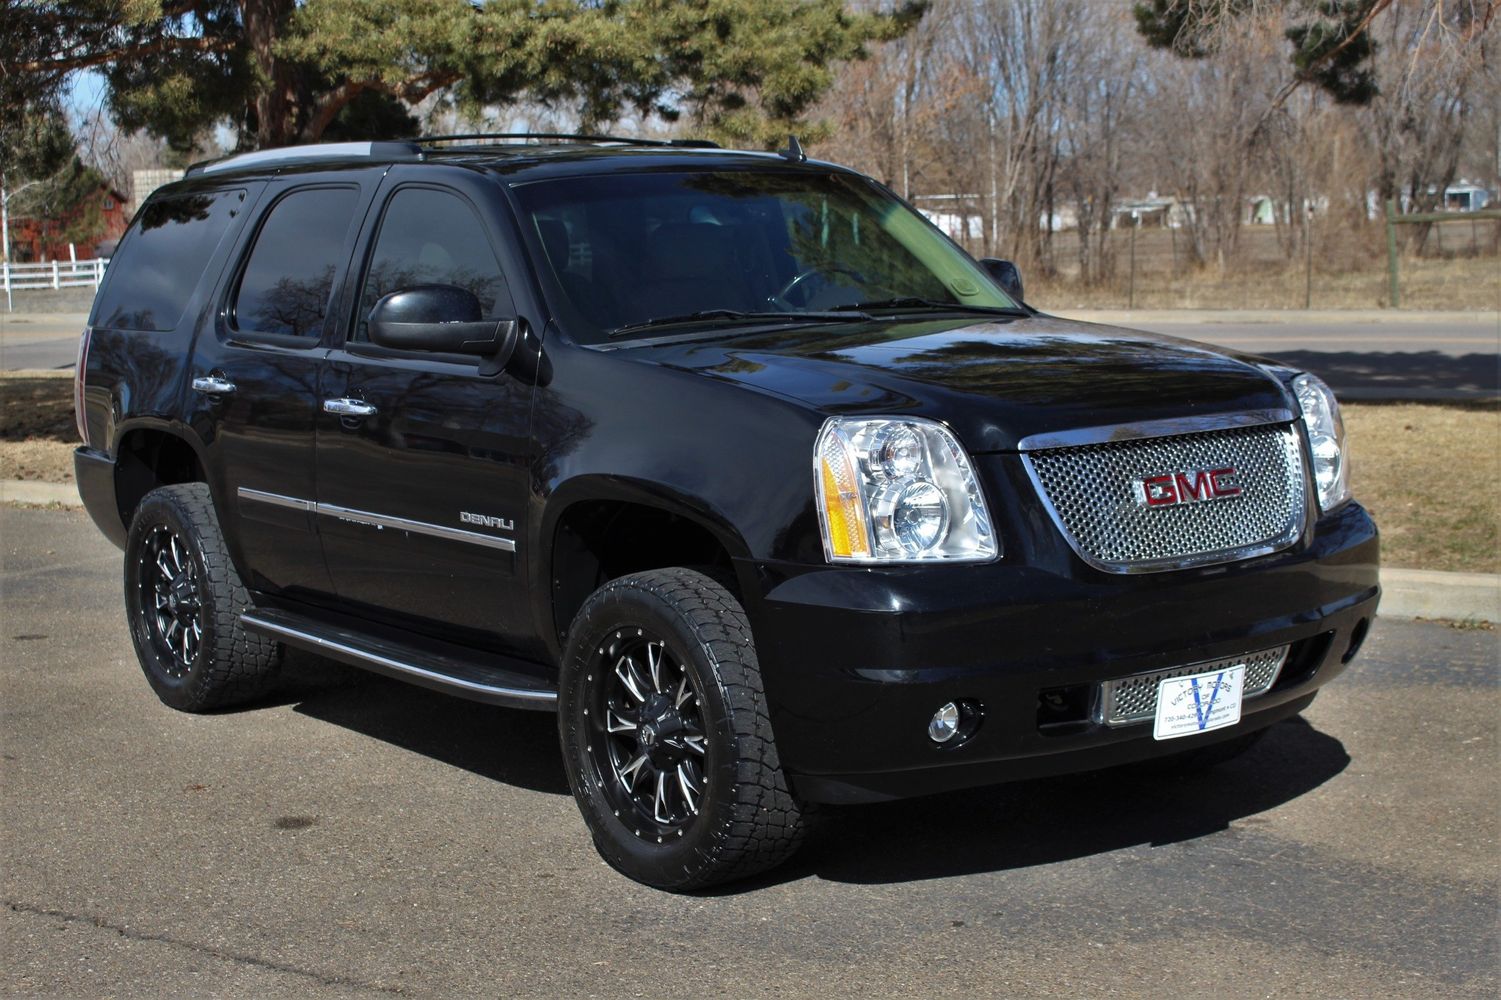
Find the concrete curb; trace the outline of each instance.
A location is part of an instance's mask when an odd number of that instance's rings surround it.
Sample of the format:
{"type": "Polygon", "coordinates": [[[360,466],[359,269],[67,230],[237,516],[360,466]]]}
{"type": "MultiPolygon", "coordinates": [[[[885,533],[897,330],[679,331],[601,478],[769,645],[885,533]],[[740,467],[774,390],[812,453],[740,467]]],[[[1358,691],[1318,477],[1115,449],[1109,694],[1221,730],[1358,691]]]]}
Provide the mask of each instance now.
{"type": "Polygon", "coordinates": [[[0,480],[0,503],[11,503],[32,506],[59,506],[71,508],[81,508],[82,504],[75,483],[60,484],[23,480],[0,480]]]}
{"type": "Polygon", "coordinates": [[[1380,572],[1383,592],[1379,613],[1386,616],[1501,622],[1501,574],[1479,574],[1392,568],[1385,568],[1380,572]]]}
{"type": "MultiPolygon", "coordinates": [[[[1501,574],[1462,573],[1392,568],[1385,568],[1380,572],[1383,591],[1380,612],[1383,616],[1406,618],[1416,617],[1501,623],[1501,574]]],[[[0,503],[75,508],[82,507],[75,485],[0,479],[0,503]]]]}

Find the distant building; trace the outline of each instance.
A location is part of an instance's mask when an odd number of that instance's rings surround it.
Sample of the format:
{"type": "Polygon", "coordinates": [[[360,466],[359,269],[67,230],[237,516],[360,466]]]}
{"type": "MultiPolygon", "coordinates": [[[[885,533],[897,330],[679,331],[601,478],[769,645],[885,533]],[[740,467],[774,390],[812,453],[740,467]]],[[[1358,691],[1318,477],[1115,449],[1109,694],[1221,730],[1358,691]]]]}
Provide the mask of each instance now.
{"type": "Polygon", "coordinates": [[[130,212],[133,215],[150,194],[163,185],[176,181],[184,176],[184,171],[179,169],[155,168],[134,171],[132,175],[130,212]]]}
{"type": "Polygon", "coordinates": [[[13,216],[10,221],[10,243],[12,260],[19,263],[77,259],[89,259],[108,254],[127,227],[130,217],[125,196],[108,184],[101,184],[59,218],[39,218],[27,216],[13,216]],[[90,210],[90,200],[97,200],[99,213],[96,231],[71,242],[61,237],[90,210]]]}
{"type": "Polygon", "coordinates": [[[1461,212],[1479,211],[1487,206],[1494,198],[1493,192],[1465,180],[1462,180],[1446,187],[1443,196],[1443,210],[1461,212]]]}

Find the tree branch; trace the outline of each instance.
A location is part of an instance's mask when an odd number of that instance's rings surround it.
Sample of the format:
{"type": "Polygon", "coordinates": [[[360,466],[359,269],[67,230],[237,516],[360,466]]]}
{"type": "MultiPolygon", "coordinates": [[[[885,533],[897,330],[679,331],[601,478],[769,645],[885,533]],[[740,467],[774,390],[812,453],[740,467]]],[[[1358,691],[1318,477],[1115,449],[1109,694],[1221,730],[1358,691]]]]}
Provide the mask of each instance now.
{"type": "Polygon", "coordinates": [[[1336,56],[1368,30],[1375,17],[1391,6],[1393,0],[1375,0],[1371,8],[1364,17],[1341,43],[1317,58],[1301,70],[1277,92],[1268,106],[1258,118],[1248,134],[1253,140],[1260,132],[1272,115],[1281,108],[1297,89],[1314,78],[1314,73],[1316,69],[1336,56]]]}
{"type": "Polygon", "coordinates": [[[121,60],[134,59],[166,51],[223,52],[235,47],[231,40],[196,37],[166,37],[153,42],[116,49],[107,49],[64,58],[37,60],[8,65],[0,62],[6,73],[50,74],[70,72],[121,60]]]}

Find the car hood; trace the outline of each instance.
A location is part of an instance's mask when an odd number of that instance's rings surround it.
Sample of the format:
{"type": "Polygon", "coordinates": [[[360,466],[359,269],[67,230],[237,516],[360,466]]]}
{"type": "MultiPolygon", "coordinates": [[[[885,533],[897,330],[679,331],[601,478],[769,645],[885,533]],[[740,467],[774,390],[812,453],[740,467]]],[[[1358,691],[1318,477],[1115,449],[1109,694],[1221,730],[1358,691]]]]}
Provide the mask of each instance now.
{"type": "Polygon", "coordinates": [[[694,372],[799,401],[827,415],[857,413],[926,416],[949,424],[971,452],[1012,451],[1023,438],[1081,428],[1291,408],[1288,395],[1259,359],[1172,337],[1040,316],[980,321],[954,317],[937,321],[805,326],[773,332],[748,332],[711,340],[663,341],[626,348],[639,360],[694,372]]]}

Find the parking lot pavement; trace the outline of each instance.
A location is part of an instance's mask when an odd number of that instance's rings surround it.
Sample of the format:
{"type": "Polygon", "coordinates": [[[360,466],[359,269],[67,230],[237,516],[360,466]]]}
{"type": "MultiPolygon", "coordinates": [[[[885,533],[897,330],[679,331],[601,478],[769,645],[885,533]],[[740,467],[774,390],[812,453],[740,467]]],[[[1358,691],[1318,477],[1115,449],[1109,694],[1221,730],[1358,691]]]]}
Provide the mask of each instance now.
{"type": "Polygon", "coordinates": [[[659,893],[625,881],[598,861],[567,792],[549,716],[482,707],[302,658],[279,698],[250,709],[196,718],[171,712],[152,697],[133,659],[120,610],[120,555],[76,512],[1,509],[0,826],[0,993],[102,997],[150,995],[339,996],[826,996],[1127,995],[1494,997],[1497,987],[1497,634],[1412,622],[1379,622],[1358,662],[1301,719],[1281,724],[1247,757],[1195,777],[1132,769],[826,813],[811,845],[790,866],[759,881],[692,898],[659,893]]]}

